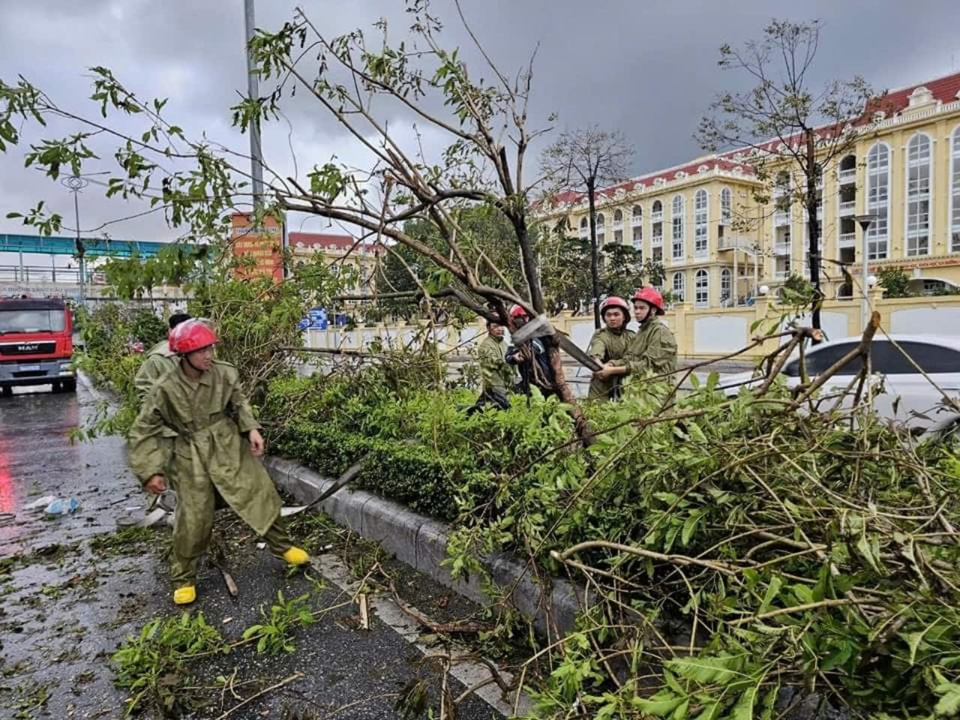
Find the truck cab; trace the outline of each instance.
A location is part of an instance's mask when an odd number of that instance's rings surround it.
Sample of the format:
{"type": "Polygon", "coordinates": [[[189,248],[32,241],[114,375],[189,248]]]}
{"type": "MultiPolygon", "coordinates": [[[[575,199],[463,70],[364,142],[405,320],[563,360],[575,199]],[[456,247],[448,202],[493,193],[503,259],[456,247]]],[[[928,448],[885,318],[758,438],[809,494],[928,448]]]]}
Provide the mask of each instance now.
{"type": "Polygon", "coordinates": [[[75,392],[76,378],[72,365],[73,343],[72,313],[61,298],[14,298],[0,298],[0,390],[4,396],[11,395],[15,386],[51,385],[54,391],[75,392]]]}

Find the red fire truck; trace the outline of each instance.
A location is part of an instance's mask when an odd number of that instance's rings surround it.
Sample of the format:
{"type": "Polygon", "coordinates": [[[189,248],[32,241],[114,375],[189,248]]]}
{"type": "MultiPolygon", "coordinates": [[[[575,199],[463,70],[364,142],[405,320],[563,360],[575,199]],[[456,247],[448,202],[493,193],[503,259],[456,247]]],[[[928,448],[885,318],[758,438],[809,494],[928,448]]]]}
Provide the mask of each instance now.
{"type": "Polygon", "coordinates": [[[0,387],[4,396],[11,395],[15,386],[52,385],[54,392],[63,391],[72,392],[76,391],[76,378],[72,367],[73,331],[71,312],[62,299],[21,297],[17,298],[0,298],[0,387]]]}

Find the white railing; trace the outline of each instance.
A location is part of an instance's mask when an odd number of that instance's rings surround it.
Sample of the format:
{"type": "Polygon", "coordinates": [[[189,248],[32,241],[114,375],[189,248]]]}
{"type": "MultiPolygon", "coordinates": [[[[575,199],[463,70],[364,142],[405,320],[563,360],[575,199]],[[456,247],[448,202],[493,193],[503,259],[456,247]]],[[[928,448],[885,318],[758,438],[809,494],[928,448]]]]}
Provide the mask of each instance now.
{"type": "Polygon", "coordinates": [[[623,221],[621,220],[614,220],[613,223],[613,229],[616,230],[622,230],[623,228],[623,221]]]}
{"type": "Polygon", "coordinates": [[[651,222],[662,222],[663,218],[663,214],[661,210],[661,212],[651,212],[651,222]]]}
{"type": "Polygon", "coordinates": [[[633,215],[631,218],[631,226],[634,227],[641,225],[643,220],[642,216],[633,215]]]}
{"type": "Polygon", "coordinates": [[[790,242],[776,242],[774,245],[774,255],[790,255],[792,246],[790,242]]]}
{"type": "Polygon", "coordinates": [[[840,170],[838,173],[838,180],[840,184],[845,184],[854,183],[856,180],[856,176],[857,172],[856,167],[848,169],[840,170]]]}
{"type": "Polygon", "coordinates": [[[661,234],[660,236],[654,235],[651,240],[652,247],[662,247],[663,243],[663,237],[661,234]]]}
{"type": "Polygon", "coordinates": [[[774,274],[774,279],[777,281],[786,281],[791,275],[790,271],[786,270],[777,270],[774,274]]]}
{"type": "Polygon", "coordinates": [[[839,202],[839,214],[842,216],[851,215],[855,213],[856,203],[855,199],[850,201],[839,202]]]}
{"type": "Polygon", "coordinates": [[[850,232],[848,233],[841,233],[839,237],[839,247],[850,247],[856,244],[856,232],[850,232]]]}
{"type": "Polygon", "coordinates": [[[774,215],[774,225],[778,226],[789,225],[790,223],[790,214],[786,212],[776,212],[774,215]]]}

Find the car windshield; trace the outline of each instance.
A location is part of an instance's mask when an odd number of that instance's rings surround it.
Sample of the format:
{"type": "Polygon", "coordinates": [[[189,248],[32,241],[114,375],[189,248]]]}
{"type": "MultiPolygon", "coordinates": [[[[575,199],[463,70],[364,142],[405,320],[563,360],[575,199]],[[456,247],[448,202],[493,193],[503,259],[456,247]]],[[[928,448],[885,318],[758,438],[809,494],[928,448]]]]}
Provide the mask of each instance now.
{"type": "Polygon", "coordinates": [[[64,330],[65,324],[65,314],[63,310],[34,310],[0,310],[0,334],[13,333],[44,332],[60,332],[64,330]]]}

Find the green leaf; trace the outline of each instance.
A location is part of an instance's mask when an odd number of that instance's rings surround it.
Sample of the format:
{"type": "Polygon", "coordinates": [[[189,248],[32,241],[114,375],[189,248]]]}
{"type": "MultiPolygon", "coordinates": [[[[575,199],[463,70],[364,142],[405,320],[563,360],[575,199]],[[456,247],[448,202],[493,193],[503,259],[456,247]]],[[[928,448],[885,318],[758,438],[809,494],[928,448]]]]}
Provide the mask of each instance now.
{"type": "Polygon", "coordinates": [[[703,684],[716,684],[725,685],[740,675],[741,657],[735,656],[705,656],[707,657],[684,658],[674,658],[666,662],[665,666],[679,676],[703,684]]]}
{"type": "Polygon", "coordinates": [[[757,689],[757,685],[753,685],[744,691],[736,705],[733,708],[729,716],[731,720],[753,720],[753,716],[754,706],[756,701],[757,689]]]}
{"type": "Polygon", "coordinates": [[[658,717],[665,717],[671,713],[676,709],[684,702],[684,698],[680,697],[669,691],[661,691],[650,698],[642,698],[634,697],[632,700],[632,705],[644,713],[658,717]]]}
{"type": "Polygon", "coordinates": [[[757,612],[758,615],[763,614],[769,610],[772,603],[779,593],[783,583],[779,576],[773,576],[763,598],[762,602],[757,612]]]}
{"type": "Polygon", "coordinates": [[[947,717],[956,715],[960,710],[960,684],[946,682],[939,685],[934,689],[935,693],[941,697],[934,708],[934,715],[941,717],[947,717]]]}
{"type": "Polygon", "coordinates": [[[684,547],[688,545],[696,529],[698,523],[703,514],[697,511],[690,515],[684,523],[681,538],[681,543],[684,547]]]}

